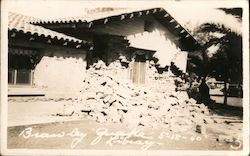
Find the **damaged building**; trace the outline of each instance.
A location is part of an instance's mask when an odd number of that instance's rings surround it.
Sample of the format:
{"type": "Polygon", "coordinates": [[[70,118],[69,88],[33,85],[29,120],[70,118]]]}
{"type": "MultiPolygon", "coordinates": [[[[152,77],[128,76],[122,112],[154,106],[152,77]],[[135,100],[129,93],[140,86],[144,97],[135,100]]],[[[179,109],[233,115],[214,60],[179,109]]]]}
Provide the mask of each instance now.
{"type": "Polygon", "coordinates": [[[161,8],[156,8],[143,10],[118,8],[117,9],[109,8],[97,8],[99,9],[89,10],[85,16],[78,17],[49,20],[30,18],[21,15],[9,13],[9,55],[9,94],[16,94],[18,89],[19,84],[29,85],[29,88],[47,88],[46,94],[66,92],[77,90],[83,80],[87,69],[88,69],[100,60],[104,62],[106,66],[110,66],[120,64],[123,70],[110,71],[110,74],[120,80],[125,81],[129,81],[138,84],[145,85],[149,84],[151,66],[154,66],[158,73],[161,73],[168,70],[171,64],[175,66],[183,72],[186,72],[187,60],[188,52],[199,49],[200,45],[168,12],[161,8]]]}
{"type": "MultiPolygon", "coordinates": [[[[201,49],[201,45],[165,10],[161,8],[146,9],[104,8],[97,8],[86,12],[86,16],[46,20],[29,17],[14,13],[9,13],[8,34],[8,95],[13,97],[8,97],[8,105],[13,108],[8,110],[8,120],[26,124],[32,120],[32,126],[37,122],[59,122],[61,128],[75,126],[81,123],[83,128],[87,127],[94,131],[95,125],[87,119],[100,123],[109,124],[114,128],[136,129],[138,127],[153,128],[144,130],[154,133],[161,129],[168,133],[201,136],[213,139],[213,148],[215,140],[219,142],[234,143],[240,136],[236,133],[223,133],[225,128],[232,129],[228,127],[234,119],[226,120],[222,117],[215,114],[204,103],[199,103],[187,93],[187,89],[194,85],[198,87],[199,83],[191,84],[189,80],[177,75],[186,75],[188,62],[191,52],[195,53],[201,49]],[[211,132],[213,127],[220,126],[226,124],[220,131],[211,132]],[[72,124],[65,123],[69,120],[80,120],[72,124]],[[118,123],[115,127],[111,123],[118,123]]],[[[242,131],[241,127],[236,127],[238,133],[242,131]]],[[[130,138],[134,140],[139,138],[130,138]]],[[[239,124],[241,121],[236,120],[239,124]]],[[[37,127],[42,130],[41,126],[37,127]]]]}
{"type": "Polygon", "coordinates": [[[36,19],[33,18],[9,12],[8,35],[8,82],[9,86],[8,91],[8,96],[17,95],[37,95],[54,94],[71,91],[73,92],[78,85],[83,81],[83,74],[86,69],[86,60],[87,52],[92,45],[88,42],[53,31],[40,26],[33,25],[28,22],[36,19]]]}

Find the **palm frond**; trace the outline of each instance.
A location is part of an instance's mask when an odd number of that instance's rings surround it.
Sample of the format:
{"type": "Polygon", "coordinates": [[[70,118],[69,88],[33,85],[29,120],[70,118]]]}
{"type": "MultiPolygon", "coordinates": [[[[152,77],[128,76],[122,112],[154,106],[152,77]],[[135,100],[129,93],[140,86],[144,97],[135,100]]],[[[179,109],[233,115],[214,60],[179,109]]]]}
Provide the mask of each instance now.
{"type": "Polygon", "coordinates": [[[231,29],[227,28],[222,24],[210,23],[205,23],[203,24],[202,24],[198,30],[198,33],[211,32],[218,32],[224,34],[226,34],[232,32],[231,29]]]}

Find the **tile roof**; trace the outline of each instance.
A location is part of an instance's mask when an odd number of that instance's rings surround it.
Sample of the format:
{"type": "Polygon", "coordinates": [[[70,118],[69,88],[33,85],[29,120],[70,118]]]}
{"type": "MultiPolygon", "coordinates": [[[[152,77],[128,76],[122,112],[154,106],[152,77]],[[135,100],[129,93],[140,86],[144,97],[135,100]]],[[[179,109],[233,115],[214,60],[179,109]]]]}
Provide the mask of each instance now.
{"type": "Polygon", "coordinates": [[[85,15],[72,17],[67,17],[52,19],[38,19],[30,21],[31,23],[38,24],[55,23],[72,23],[85,22],[89,22],[105,18],[113,16],[117,16],[123,14],[132,13],[132,12],[140,10],[141,9],[135,8],[124,8],[120,9],[116,9],[111,11],[99,12],[90,12],[85,15]]]}
{"type": "Polygon", "coordinates": [[[185,47],[189,47],[187,48],[192,49],[200,48],[202,44],[197,41],[194,37],[171,16],[165,9],[161,8],[146,8],[142,9],[134,8],[130,8],[128,9],[125,8],[121,9],[117,9],[110,11],[102,12],[102,11],[90,13],[84,16],[74,17],[61,18],[48,20],[39,20],[32,22],[32,23],[46,27],[49,27],[54,25],[73,24],[83,23],[87,25],[90,29],[93,25],[98,24],[102,24],[100,23],[106,24],[107,22],[125,20],[123,19],[135,18],[144,15],[151,15],[157,19],[159,21],[173,33],[181,38],[182,38],[183,43],[185,43],[185,47]]]}
{"type": "Polygon", "coordinates": [[[30,22],[40,21],[40,19],[37,19],[33,17],[30,17],[15,13],[11,12],[9,12],[8,17],[9,21],[8,22],[8,29],[9,31],[13,31],[14,30],[18,32],[22,32],[26,34],[36,35],[47,38],[52,39],[62,40],[65,41],[77,43],[86,43],[86,41],[83,41],[74,37],[69,36],[62,33],[57,32],[52,30],[50,30],[41,26],[34,25],[29,23],[30,22]]]}

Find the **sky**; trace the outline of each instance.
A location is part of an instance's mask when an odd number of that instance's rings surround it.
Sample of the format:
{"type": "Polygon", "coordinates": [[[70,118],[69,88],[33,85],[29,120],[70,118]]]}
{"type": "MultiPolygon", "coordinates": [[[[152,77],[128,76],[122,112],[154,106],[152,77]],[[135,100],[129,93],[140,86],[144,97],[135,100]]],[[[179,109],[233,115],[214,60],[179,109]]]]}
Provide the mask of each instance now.
{"type": "Polygon", "coordinates": [[[140,8],[145,8],[162,7],[174,17],[184,28],[193,29],[197,26],[201,24],[207,22],[211,22],[220,23],[230,28],[237,33],[241,33],[241,23],[236,20],[233,16],[227,15],[222,11],[214,8],[223,7],[227,8],[234,7],[238,7],[244,4],[244,0],[239,0],[235,1],[231,0],[222,0],[218,1],[212,0],[208,1],[204,0],[189,0],[181,1],[183,0],[173,1],[164,1],[160,0],[156,1],[138,1],[132,0],[128,1],[120,0],[99,1],[95,0],[90,1],[88,0],[38,0],[34,1],[30,0],[5,0],[6,4],[7,5],[3,5],[3,9],[7,11],[11,11],[43,19],[49,19],[65,17],[80,16],[85,14],[86,8],[107,7],[117,7],[140,8]]]}

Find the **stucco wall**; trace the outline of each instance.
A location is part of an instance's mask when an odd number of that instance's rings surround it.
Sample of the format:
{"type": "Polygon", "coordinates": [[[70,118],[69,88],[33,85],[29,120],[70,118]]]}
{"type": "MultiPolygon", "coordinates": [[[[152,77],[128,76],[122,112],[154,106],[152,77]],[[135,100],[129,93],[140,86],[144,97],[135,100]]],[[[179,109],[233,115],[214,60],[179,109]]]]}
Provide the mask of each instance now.
{"type": "Polygon", "coordinates": [[[73,94],[78,91],[79,91],[81,82],[83,81],[86,68],[86,62],[85,58],[86,56],[86,52],[82,50],[78,50],[70,49],[62,47],[51,47],[44,48],[41,52],[42,58],[35,68],[34,73],[34,84],[37,86],[45,87],[49,94],[73,94]]]}
{"type": "Polygon", "coordinates": [[[165,67],[166,65],[170,65],[170,64],[174,57],[177,53],[181,52],[181,50],[179,46],[178,38],[175,36],[166,28],[160,23],[152,17],[150,16],[145,16],[147,17],[134,18],[127,20],[120,21],[108,23],[106,25],[96,26],[92,29],[96,32],[101,33],[106,33],[114,35],[119,35],[126,36],[129,41],[131,47],[132,46],[138,48],[152,50],[156,51],[155,55],[159,60],[158,64],[159,63],[161,67],[165,67]],[[153,22],[154,28],[152,32],[148,32],[144,31],[144,21],[148,21],[153,22]]]}
{"type": "Polygon", "coordinates": [[[173,61],[176,66],[181,70],[184,72],[186,72],[187,64],[188,52],[186,52],[182,51],[182,52],[177,53],[174,58],[173,61]]]}

